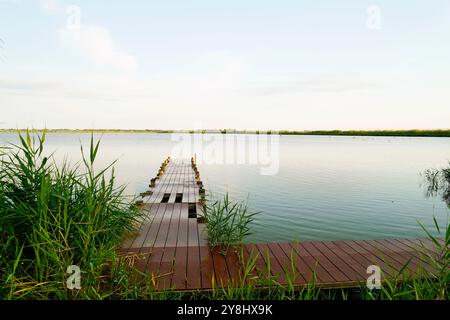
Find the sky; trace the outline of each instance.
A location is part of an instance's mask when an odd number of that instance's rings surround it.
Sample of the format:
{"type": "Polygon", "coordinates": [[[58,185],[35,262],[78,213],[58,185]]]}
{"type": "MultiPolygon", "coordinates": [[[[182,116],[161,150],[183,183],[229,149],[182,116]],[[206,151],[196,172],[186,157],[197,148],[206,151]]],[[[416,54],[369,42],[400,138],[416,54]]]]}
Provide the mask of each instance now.
{"type": "Polygon", "coordinates": [[[129,1],[85,0],[0,0],[0,128],[36,128],[201,129],[216,128],[292,130],[339,129],[427,129],[450,128],[450,2],[446,0],[370,0],[319,0],[313,1],[291,0],[232,0],[222,1],[200,0],[133,0],[129,1]]]}

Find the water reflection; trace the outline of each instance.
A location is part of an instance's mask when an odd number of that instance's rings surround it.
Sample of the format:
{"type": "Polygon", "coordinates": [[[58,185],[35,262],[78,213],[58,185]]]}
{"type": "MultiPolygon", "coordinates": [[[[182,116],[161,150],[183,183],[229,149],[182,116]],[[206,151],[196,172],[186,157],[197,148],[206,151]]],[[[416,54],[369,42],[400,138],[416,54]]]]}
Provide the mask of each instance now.
{"type": "Polygon", "coordinates": [[[426,192],[427,197],[436,197],[440,196],[446,204],[450,207],[450,166],[449,168],[439,169],[429,169],[424,172],[426,192]]]}

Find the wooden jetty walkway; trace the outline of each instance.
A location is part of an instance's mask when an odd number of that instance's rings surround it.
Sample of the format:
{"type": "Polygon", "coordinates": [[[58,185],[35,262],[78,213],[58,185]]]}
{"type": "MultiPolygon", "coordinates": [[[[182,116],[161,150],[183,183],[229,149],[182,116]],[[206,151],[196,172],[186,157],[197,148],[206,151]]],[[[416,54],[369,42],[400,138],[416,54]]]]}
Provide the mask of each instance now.
{"type": "Polygon", "coordinates": [[[158,289],[195,290],[207,290],[212,288],[212,284],[230,286],[235,285],[241,281],[244,263],[255,257],[255,267],[251,274],[252,279],[265,279],[276,276],[276,282],[282,285],[288,282],[286,274],[294,281],[295,285],[302,286],[314,281],[315,285],[328,288],[356,287],[365,282],[368,276],[367,269],[370,265],[380,266],[385,277],[393,277],[409,261],[406,272],[416,273],[417,269],[433,271],[422,251],[432,252],[434,247],[431,241],[426,239],[396,239],[353,241],[323,241],[283,243],[245,244],[238,248],[228,250],[225,255],[221,248],[210,248],[207,241],[206,226],[200,219],[203,211],[202,198],[204,194],[203,186],[194,160],[172,160],[168,158],[162,165],[157,177],[151,180],[150,190],[143,195],[142,209],[145,213],[145,218],[138,227],[137,235],[123,243],[122,251],[137,257],[135,264],[140,270],[153,276],[158,289]]]}

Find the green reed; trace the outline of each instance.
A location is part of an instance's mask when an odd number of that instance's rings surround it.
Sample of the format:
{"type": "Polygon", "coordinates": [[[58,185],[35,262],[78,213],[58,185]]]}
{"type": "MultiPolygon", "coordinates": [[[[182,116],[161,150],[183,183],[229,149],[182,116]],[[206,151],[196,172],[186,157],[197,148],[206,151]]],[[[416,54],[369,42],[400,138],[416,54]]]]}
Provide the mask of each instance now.
{"type": "Polygon", "coordinates": [[[363,288],[363,299],[402,300],[450,300],[450,255],[449,251],[450,243],[450,224],[447,223],[446,229],[442,230],[434,218],[435,227],[439,236],[434,236],[420,223],[419,223],[427,237],[433,243],[433,250],[429,250],[423,242],[419,249],[420,256],[419,265],[414,272],[407,270],[410,264],[410,261],[404,265],[394,276],[385,278],[383,282],[381,290],[369,291],[363,288]],[[429,265],[425,270],[424,264],[429,265]]]}
{"type": "Polygon", "coordinates": [[[92,137],[87,155],[81,146],[82,163],[73,165],[65,161],[57,165],[53,155],[44,153],[45,131],[42,135],[34,136],[28,132],[19,135],[20,144],[11,146],[3,155],[0,162],[0,277],[1,281],[0,296],[7,298],[36,298],[41,299],[64,298],[101,298],[102,279],[116,256],[116,249],[125,234],[132,230],[133,224],[139,216],[139,211],[132,205],[133,201],[124,195],[124,186],[116,186],[113,165],[98,171],[94,171],[94,163],[99,151],[99,142],[95,143],[92,137]],[[80,266],[82,273],[82,290],[71,291],[66,289],[67,268],[70,264],[80,266]]]}
{"type": "Polygon", "coordinates": [[[258,213],[251,213],[248,209],[247,204],[243,202],[231,202],[227,192],[222,199],[207,203],[203,214],[207,224],[206,230],[209,243],[211,247],[222,246],[228,247],[242,243],[245,237],[251,234],[250,229],[250,225],[253,221],[253,217],[258,213]]]}

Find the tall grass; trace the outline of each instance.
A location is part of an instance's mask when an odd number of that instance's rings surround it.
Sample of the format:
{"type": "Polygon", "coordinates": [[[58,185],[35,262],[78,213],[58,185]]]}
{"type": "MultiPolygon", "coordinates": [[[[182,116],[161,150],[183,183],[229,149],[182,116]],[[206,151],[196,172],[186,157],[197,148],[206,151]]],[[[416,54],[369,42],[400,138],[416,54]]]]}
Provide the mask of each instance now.
{"type": "Polygon", "coordinates": [[[446,229],[441,229],[434,218],[435,227],[439,236],[433,236],[430,231],[425,228],[423,224],[419,223],[427,237],[433,245],[433,251],[426,247],[423,242],[419,248],[420,258],[421,265],[413,272],[408,272],[409,263],[405,264],[393,277],[387,278],[383,282],[381,290],[375,291],[362,290],[363,294],[362,299],[393,300],[450,300],[450,253],[449,249],[450,245],[450,224],[447,223],[446,229]],[[426,264],[429,266],[426,270],[422,264],[426,264]]]}
{"type": "Polygon", "coordinates": [[[257,213],[252,213],[248,211],[247,203],[241,202],[231,202],[227,192],[222,199],[207,203],[204,212],[204,217],[206,220],[207,226],[206,228],[209,245],[213,247],[222,246],[226,248],[235,245],[241,244],[246,236],[250,235],[250,224],[257,213]]]}
{"type": "Polygon", "coordinates": [[[57,164],[52,154],[46,154],[44,149],[45,133],[35,136],[26,131],[25,135],[19,134],[20,144],[11,146],[2,157],[0,163],[0,276],[2,283],[0,290],[0,296],[6,298],[62,299],[67,298],[101,298],[103,282],[112,264],[117,258],[116,248],[125,234],[131,230],[140,213],[132,204],[133,200],[124,195],[124,187],[116,185],[112,165],[98,171],[94,171],[94,165],[99,149],[99,142],[95,143],[92,137],[87,155],[81,146],[82,163],[71,165],[67,162],[57,164]],[[66,288],[67,270],[68,265],[76,265],[82,269],[82,290],[71,291],[66,288]]]}

